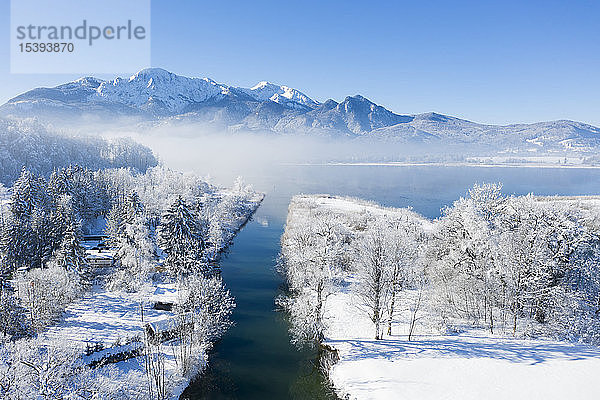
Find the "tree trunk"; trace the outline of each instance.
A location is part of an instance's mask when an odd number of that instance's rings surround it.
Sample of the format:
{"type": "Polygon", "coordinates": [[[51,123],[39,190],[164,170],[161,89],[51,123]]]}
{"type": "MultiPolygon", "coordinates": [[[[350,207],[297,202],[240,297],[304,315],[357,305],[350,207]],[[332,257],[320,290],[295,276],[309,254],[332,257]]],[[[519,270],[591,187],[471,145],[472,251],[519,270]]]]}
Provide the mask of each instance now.
{"type": "Polygon", "coordinates": [[[389,317],[387,331],[388,336],[392,336],[392,323],[394,311],[395,303],[396,291],[395,286],[392,292],[392,294],[391,303],[390,301],[389,317]]]}

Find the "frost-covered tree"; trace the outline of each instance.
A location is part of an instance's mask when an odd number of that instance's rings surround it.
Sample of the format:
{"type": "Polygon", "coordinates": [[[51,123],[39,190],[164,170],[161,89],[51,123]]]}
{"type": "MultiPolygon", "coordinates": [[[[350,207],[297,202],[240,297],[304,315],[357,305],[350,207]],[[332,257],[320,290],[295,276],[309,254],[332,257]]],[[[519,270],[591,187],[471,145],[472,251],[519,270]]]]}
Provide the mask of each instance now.
{"type": "Polygon", "coordinates": [[[23,167],[21,175],[14,184],[10,201],[10,211],[17,219],[30,219],[35,207],[45,206],[49,203],[49,198],[46,189],[46,182],[42,179],[23,167]]]}
{"type": "Polygon", "coordinates": [[[197,373],[198,360],[212,341],[221,337],[232,324],[230,316],[235,306],[234,299],[224,285],[221,279],[217,276],[207,277],[200,275],[190,275],[181,282],[181,288],[178,292],[179,298],[175,309],[176,317],[174,321],[177,343],[176,357],[180,368],[185,375],[192,376],[197,373]]]}
{"type": "Polygon", "coordinates": [[[446,323],[449,319],[468,320],[475,324],[485,321],[492,333],[497,321],[503,330],[509,327],[512,334],[543,332],[554,334],[591,337],[590,333],[600,327],[600,320],[590,312],[597,297],[597,269],[588,269],[597,259],[597,225],[576,206],[556,199],[531,196],[501,196],[499,185],[476,185],[470,192],[469,198],[459,200],[446,210],[438,224],[434,238],[428,246],[432,291],[436,296],[441,317],[446,323]],[[580,316],[575,318],[573,309],[578,311],[580,316]]]}
{"type": "Polygon", "coordinates": [[[81,225],[80,221],[75,219],[71,199],[68,195],[64,195],[59,199],[57,208],[60,219],[60,225],[62,232],[59,246],[54,253],[53,258],[56,265],[78,274],[83,277],[87,277],[89,273],[85,250],[81,244],[82,238],[81,225]]]}
{"type": "Polygon", "coordinates": [[[59,198],[66,195],[71,196],[73,211],[76,216],[84,221],[90,221],[103,214],[108,210],[110,201],[109,195],[106,191],[104,186],[91,170],[77,165],[73,165],[60,169],[54,171],[51,176],[48,183],[48,189],[54,198],[59,198]]]}
{"type": "Polygon", "coordinates": [[[202,271],[205,267],[202,258],[205,246],[199,225],[199,220],[192,207],[191,208],[182,197],[178,197],[165,212],[161,218],[161,222],[158,228],[158,243],[161,248],[167,255],[164,264],[168,271],[174,276],[184,275],[195,272],[202,271]]]}
{"type": "Polygon", "coordinates": [[[579,269],[580,260],[570,257],[585,240],[585,232],[579,230],[572,220],[558,207],[539,203],[532,195],[511,199],[509,209],[502,219],[504,227],[499,235],[498,258],[509,297],[510,309],[513,315],[513,332],[516,333],[518,317],[528,316],[539,323],[546,323],[556,309],[556,302],[566,289],[570,291],[567,278],[573,270],[579,269]]]}
{"type": "Polygon", "coordinates": [[[391,257],[390,247],[390,243],[387,237],[387,232],[379,226],[370,231],[368,234],[359,241],[356,261],[357,265],[359,281],[357,288],[357,294],[360,300],[360,306],[373,322],[375,329],[374,339],[379,340],[383,338],[383,324],[386,319],[386,314],[388,310],[388,305],[391,301],[391,295],[394,289],[393,270],[393,261],[391,257]]]}
{"type": "Polygon", "coordinates": [[[416,222],[412,216],[408,215],[402,218],[391,220],[387,229],[387,240],[389,243],[390,278],[391,282],[389,300],[387,306],[388,321],[387,334],[392,336],[392,323],[396,312],[400,304],[398,304],[398,298],[401,291],[419,283],[423,278],[423,270],[420,266],[421,260],[418,254],[419,250],[423,248],[424,237],[423,230],[420,223],[416,222]]]}
{"type": "Polygon", "coordinates": [[[24,169],[20,178],[16,181],[2,228],[2,236],[0,240],[0,251],[8,270],[35,268],[44,267],[52,258],[56,258],[60,262],[83,273],[82,268],[85,264],[83,250],[79,244],[81,237],[81,226],[79,215],[73,204],[74,197],[70,193],[80,199],[82,189],[75,186],[67,191],[61,191],[47,187],[45,181],[24,169]]]}
{"type": "Polygon", "coordinates": [[[289,312],[292,339],[295,344],[313,346],[317,345],[323,340],[325,327],[324,321],[325,301],[333,293],[341,277],[344,266],[343,255],[343,243],[347,238],[334,216],[325,213],[317,215],[311,215],[305,225],[295,226],[293,230],[287,231],[282,240],[285,244],[282,250],[281,272],[285,274],[289,287],[289,294],[286,298],[280,299],[280,304],[289,312]]]}
{"type": "Polygon", "coordinates": [[[137,290],[147,279],[153,268],[155,261],[155,246],[152,240],[144,208],[136,192],[132,192],[123,204],[116,203],[110,213],[108,220],[108,231],[110,235],[110,241],[115,250],[115,257],[118,261],[119,269],[113,276],[112,283],[112,288],[121,288],[131,291],[137,290]]]}
{"type": "Polygon", "coordinates": [[[462,198],[444,210],[430,245],[430,255],[433,259],[431,273],[434,292],[438,301],[443,320],[453,314],[472,321],[484,320],[489,322],[489,329],[493,332],[494,320],[493,310],[499,300],[499,272],[494,256],[495,242],[494,235],[500,211],[505,201],[499,194],[500,185],[475,185],[470,191],[470,197],[462,198]]]}
{"type": "Polygon", "coordinates": [[[340,210],[305,200],[293,200],[282,240],[281,270],[289,287],[288,293],[280,302],[290,314],[292,340],[296,343],[317,342],[326,327],[318,311],[327,306],[327,288],[338,291],[328,258],[322,255],[337,253],[338,279],[348,279],[348,290],[356,297],[375,325],[376,338],[381,338],[385,321],[390,335],[394,312],[398,306],[409,311],[409,341],[421,310],[426,308],[428,321],[442,327],[468,325],[488,328],[491,333],[511,333],[515,335],[543,335],[600,343],[600,212],[587,200],[525,196],[504,196],[499,184],[474,185],[465,198],[461,198],[445,209],[438,220],[428,221],[407,210],[396,210],[392,213],[340,210]],[[339,232],[337,247],[321,240],[326,236],[319,228],[325,221],[331,221],[334,232],[339,232]]]}
{"type": "Polygon", "coordinates": [[[4,226],[0,243],[4,261],[8,264],[10,269],[40,267],[49,257],[46,229],[48,228],[45,218],[50,209],[50,198],[47,193],[45,181],[23,168],[21,175],[13,187],[12,193],[9,204],[9,211],[4,226]]]}
{"type": "Polygon", "coordinates": [[[93,399],[112,400],[138,400],[149,399],[148,387],[142,373],[134,369],[128,372],[119,371],[111,365],[93,369],[83,364],[80,357],[80,350],[68,340],[55,340],[51,341],[34,338],[5,343],[0,349],[0,398],[10,400],[42,399],[63,400],[93,399]]]}
{"type": "Polygon", "coordinates": [[[18,276],[15,283],[16,287],[16,294],[19,299],[21,304],[27,309],[27,315],[34,331],[38,332],[58,318],[66,306],[74,300],[79,297],[82,292],[83,288],[80,276],[76,273],[55,265],[51,265],[47,268],[43,269],[33,269],[18,276]]]}
{"type": "Polygon", "coordinates": [[[0,287],[0,332],[2,336],[0,339],[0,343],[20,338],[26,336],[30,333],[30,325],[27,319],[26,314],[27,310],[19,304],[18,300],[15,298],[12,288],[6,287],[0,287]]]}

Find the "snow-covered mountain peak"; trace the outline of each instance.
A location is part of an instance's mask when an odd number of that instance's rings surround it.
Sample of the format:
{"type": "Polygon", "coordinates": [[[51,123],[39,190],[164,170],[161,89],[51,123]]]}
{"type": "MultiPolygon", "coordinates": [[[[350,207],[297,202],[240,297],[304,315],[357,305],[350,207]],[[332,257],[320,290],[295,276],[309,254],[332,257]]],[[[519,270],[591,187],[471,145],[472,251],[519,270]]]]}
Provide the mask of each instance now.
{"type": "Polygon", "coordinates": [[[319,104],[303,93],[293,88],[287,86],[274,84],[267,81],[262,81],[249,89],[245,88],[237,88],[241,91],[259,101],[271,100],[277,103],[290,105],[290,103],[296,103],[306,107],[313,108],[319,104]]]}
{"type": "Polygon", "coordinates": [[[104,82],[97,88],[95,100],[109,102],[113,102],[139,108],[148,108],[158,112],[163,109],[169,113],[182,112],[192,104],[202,102],[220,95],[229,93],[229,88],[207,78],[189,78],[175,74],[160,68],[150,68],[139,71],[128,79],[117,78],[111,81],[104,82]]]}
{"type": "Polygon", "coordinates": [[[261,81],[251,88],[249,89],[253,91],[257,90],[261,90],[268,86],[272,86],[274,87],[275,85],[267,81],[261,81]]]}
{"type": "Polygon", "coordinates": [[[86,77],[82,77],[72,82],[70,82],[64,85],[74,84],[77,84],[82,86],[91,87],[97,87],[104,81],[100,79],[93,77],[88,76],[86,77]]]}
{"type": "Polygon", "coordinates": [[[164,69],[160,68],[147,68],[141,70],[129,78],[129,81],[138,80],[145,80],[159,78],[165,79],[169,79],[177,75],[170,72],[164,69]]]}
{"type": "Polygon", "coordinates": [[[396,114],[360,95],[349,96],[340,102],[328,100],[320,104],[294,88],[263,81],[249,88],[232,87],[218,83],[211,79],[180,76],[160,68],[143,69],[132,76],[106,81],[88,76],[51,88],[37,88],[17,96],[0,107],[0,115],[15,117],[39,117],[53,121],[90,114],[106,116],[123,115],[149,119],[167,118],[192,120],[210,124],[220,129],[268,131],[286,133],[308,133],[318,135],[358,136],[396,141],[425,143],[433,140],[450,143],[474,143],[502,149],[529,148],[533,142],[539,148],[561,150],[565,148],[592,149],[600,148],[600,128],[577,122],[564,120],[525,124],[497,125],[481,124],[458,118],[436,113],[406,115],[396,114]]]}

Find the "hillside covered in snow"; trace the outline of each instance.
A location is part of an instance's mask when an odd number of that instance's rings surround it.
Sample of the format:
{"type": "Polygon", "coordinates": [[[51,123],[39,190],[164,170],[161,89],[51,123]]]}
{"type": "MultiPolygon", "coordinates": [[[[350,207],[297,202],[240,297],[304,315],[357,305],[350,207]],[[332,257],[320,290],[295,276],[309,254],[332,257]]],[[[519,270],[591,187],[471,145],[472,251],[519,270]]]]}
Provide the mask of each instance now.
{"type": "Polygon", "coordinates": [[[50,131],[40,124],[30,120],[20,121],[0,118],[0,183],[9,186],[18,178],[24,168],[48,178],[55,170],[73,165],[78,165],[93,170],[108,168],[130,168],[139,172],[144,172],[149,168],[155,166],[159,163],[151,149],[127,138],[119,138],[108,140],[90,136],[69,136],[50,131]]]}

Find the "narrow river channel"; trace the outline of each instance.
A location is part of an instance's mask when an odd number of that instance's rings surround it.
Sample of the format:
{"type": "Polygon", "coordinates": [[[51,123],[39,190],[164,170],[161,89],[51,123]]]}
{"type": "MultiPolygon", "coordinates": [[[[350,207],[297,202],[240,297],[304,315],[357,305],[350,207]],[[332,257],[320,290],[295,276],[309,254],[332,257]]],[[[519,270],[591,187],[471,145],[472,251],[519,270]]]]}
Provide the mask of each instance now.
{"type": "Polygon", "coordinates": [[[476,182],[504,182],[505,193],[525,194],[531,192],[542,195],[553,194],[580,195],[597,193],[600,186],[600,170],[515,168],[340,166],[286,166],[275,176],[267,173],[247,177],[247,181],[254,183],[256,188],[267,193],[265,200],[253,218],[238,235],[221,263],[224,281],[236,299],[237,307],[233,316],[235,325],[211,352],[208,370],[185,391],[181,398],[187,400],[214,399],[273,400],[298,399],[336,399],[323,376],[313,367],[314,353],[299,351],[290,344],[284,316],[275,310],[274,300],[283,281],[274,270],[290,198],[296,193],[326,193],[366,198],[388,206],[411,207],[426,216],[434,218],[440,215],[440,208],[465,195],[466,190],[476,182]]]}

